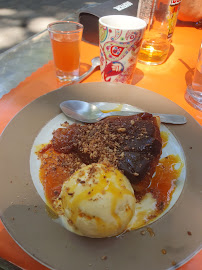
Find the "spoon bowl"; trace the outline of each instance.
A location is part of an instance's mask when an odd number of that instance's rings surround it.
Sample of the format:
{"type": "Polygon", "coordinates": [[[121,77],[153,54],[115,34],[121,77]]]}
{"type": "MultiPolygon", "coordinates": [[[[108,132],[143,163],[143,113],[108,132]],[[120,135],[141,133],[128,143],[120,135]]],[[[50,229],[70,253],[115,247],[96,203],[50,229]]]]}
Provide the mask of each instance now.
{"type": "MultiPolygon", "coordinates": [[[[99,121],[104,118],[111,116],[128,116],[138,114],[141,112],[129,111],[115,111],[107,113],[103,113],[96,105],[83,101],[77,100],[69,100],[61,103],[60,106],[61,109],[65,115],[78,121],[88,123],[94,123],[99,121]]],[[[186,123],[186,119],[184,116],[178,115],[165,114],[151,113],[155,116],[159,116],[162,123],[179,124],[184,124],[186,123]]]]}
{"type": "Polygon", "coordinates": [[[92,66],[95,67],[100,66],[100,57],[95,57],[90,61],[92,62],[92,66]]]}
{"type": "Polygon", "coordinates": [[[60,104],[60,107],[64,114],[72,118],[81,122],[92,123],[99,121],[99,119],[102,113],[98,107],[97,106],[87,102],[76,100],[67,100],[69,101],[65,101],[60,104]]]}

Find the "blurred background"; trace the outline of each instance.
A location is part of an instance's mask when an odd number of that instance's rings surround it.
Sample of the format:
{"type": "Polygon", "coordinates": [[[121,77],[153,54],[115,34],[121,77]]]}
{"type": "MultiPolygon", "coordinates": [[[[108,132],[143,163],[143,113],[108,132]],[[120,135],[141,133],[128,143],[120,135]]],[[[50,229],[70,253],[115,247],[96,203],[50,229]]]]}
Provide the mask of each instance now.
{"type": "MultiPolygon", "coordinates": [[[[108,0],[92,0],[88,1],[84,0],[0,0],[0,53],[1,53],[33,35],[37,33],[46,29],[47,24],[53,21],[57,20],[61,20],[64,18],[77,21],[78,19],[78,14],[76,14],[80,9],[91,6],[98,5],[107,1],[108,0]]],[[[200,21],[200,25],[202,25],[202,15],[201,0],[182,0],[180,11],[178,19],[183,21],[194,22],[200,21]]]]}
{"type": "Polygon", "coordinates": [[[0,53],[1,53],[12,47],[17,44],[35,34],[46,29],[47,24],[53,21],[58,20],[65,18],[69,20],[78,20],[78,15],[75,13],[82,8],[99,4],[104,2],[107,0],[95,0],[91,1],[81,0],[33,0],[0,0],[0,53]]]}

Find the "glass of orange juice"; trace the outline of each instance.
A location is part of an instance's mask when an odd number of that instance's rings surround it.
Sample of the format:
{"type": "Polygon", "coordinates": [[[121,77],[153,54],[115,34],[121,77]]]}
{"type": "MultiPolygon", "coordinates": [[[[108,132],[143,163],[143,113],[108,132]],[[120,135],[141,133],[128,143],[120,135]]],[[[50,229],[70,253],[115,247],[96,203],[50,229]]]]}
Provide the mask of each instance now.
{"type": "Polygon", "coordinates": [[[80,55],[80,44],[82,36],[83,30],[83,25],[79,23],[70,21],[55,21],[57,22],[50,23],[47,28],[48,29],[51,42],[52,45],[53,57],[56,70],[56,74],[57,78],[61,81],[70,81],[75,78],[79,77],[80,55]]]}

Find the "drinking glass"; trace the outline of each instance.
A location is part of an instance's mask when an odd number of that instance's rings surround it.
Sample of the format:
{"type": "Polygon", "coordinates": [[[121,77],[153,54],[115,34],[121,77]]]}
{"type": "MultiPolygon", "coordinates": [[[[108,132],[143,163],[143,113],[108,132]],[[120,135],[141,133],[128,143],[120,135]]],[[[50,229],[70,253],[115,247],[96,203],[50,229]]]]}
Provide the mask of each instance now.
{"type": "Polygon", "coordinates": [[[79,76],[80,56],[80,46],[83,30],[83,25],[76,22],[68,21],[55,21],[57,22],[50,23],[47,28],[48,29],[51,42],[56,73],[57,78],[61,81],[69,81],[78,77],[79,76]]]}
{"type": "Polygon", "coordinates": [[[199,51],[198,58],[194,73],[193,79],[191,85],[188,86],[185,94],[185,98],[188,103],[195,108],[201,111],[202,111],[202,41],[200,47],[199,51]]]}
{"type": "Polygon", "coordinates": [[[142,45],[139,53],[138,60],[141,63],[149,65],[158,65],[164,63],[168,57],[171,43],[171,39],[174,31],[180,6],[181,0],[140,0],[138,8],[138,17],[144,19],[147,23],[147,27],[142,45]]]}

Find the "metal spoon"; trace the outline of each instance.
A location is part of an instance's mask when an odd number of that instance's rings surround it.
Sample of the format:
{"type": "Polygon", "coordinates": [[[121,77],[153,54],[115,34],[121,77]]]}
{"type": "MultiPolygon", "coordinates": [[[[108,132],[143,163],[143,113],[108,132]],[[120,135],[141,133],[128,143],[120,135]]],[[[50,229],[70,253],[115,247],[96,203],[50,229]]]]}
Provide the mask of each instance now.
{"type": "MultiPolygon", "coordinates": [[[[61,103],[60,106],[61,109],[65,115],[81,122],[90,123],[94,123],[100,120],[109,116],[127,116],[134,115],[139,113],[141,112],[125,111],[115,111],[107,113],[103,113],[97,106],[87,102],[76,100],[69,100],[61,103]]],[[[155,116],[159,116],[162,123],[179,124],[184,124],[187,122],[185,117],[181,115],[164,114],[152,113],[155,116]]]]}
{"type": "Polygon", "coordinates": [[[82,75],[78,77],[71,80],[71,81],[64,85],[63,86],[71,84],[79,83],[80,82],[90,75],[94,70],[96,67],[100,66],[100,58],[98,57],[96,57],[91,60],[92,64],[92,65],[89,70],[82,75]]]}

